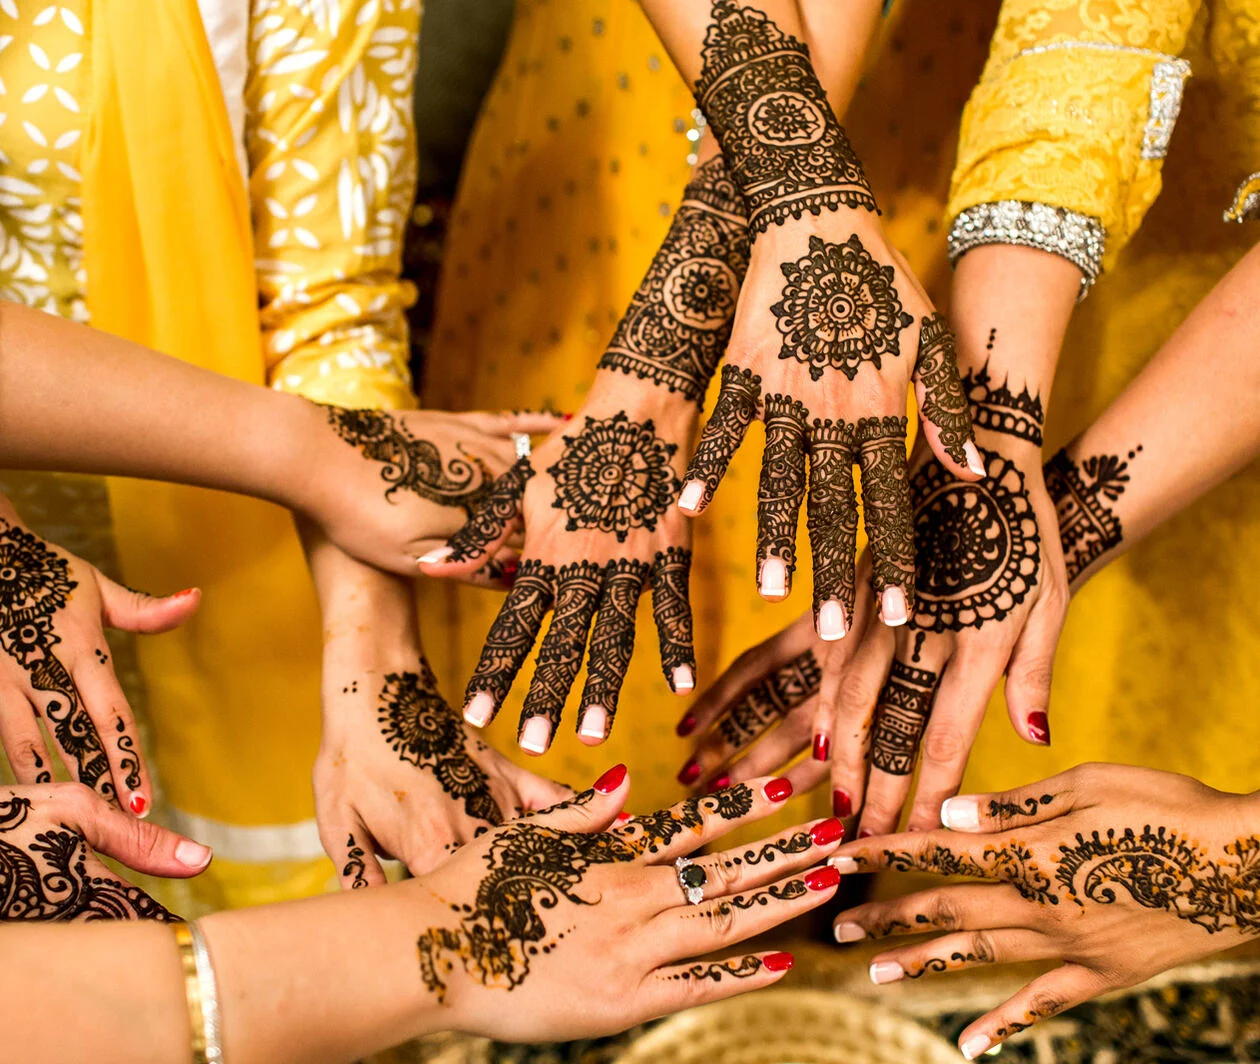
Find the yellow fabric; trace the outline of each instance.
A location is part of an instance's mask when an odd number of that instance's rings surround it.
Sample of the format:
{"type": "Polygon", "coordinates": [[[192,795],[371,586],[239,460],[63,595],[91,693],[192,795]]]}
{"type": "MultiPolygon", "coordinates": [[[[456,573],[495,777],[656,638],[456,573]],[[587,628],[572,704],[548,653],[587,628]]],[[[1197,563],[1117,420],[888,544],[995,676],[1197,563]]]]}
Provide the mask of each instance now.
{"type": "Polygon", "coordinates": [[[1009,0],[1002,7],[985,73],[965,109],[947,215],[951,219],[967,207],[1001,198],[1047,203],[1099,218],[1108,237],[1103,263],[1109,269],[1160,192],[1161,159],[1142,159],[1143,134],[1150,115],[1152,73],[1157,61],[1182,54],[1202,0],[1151,3],[1137,0],[1053,0],[1049,3],[1009,0]],[[1030,49],[1079,44],[1039,53],[1030,49]],[[1087,45],[1117,46],[1117,50],[1101,50],[1087,45]]]}

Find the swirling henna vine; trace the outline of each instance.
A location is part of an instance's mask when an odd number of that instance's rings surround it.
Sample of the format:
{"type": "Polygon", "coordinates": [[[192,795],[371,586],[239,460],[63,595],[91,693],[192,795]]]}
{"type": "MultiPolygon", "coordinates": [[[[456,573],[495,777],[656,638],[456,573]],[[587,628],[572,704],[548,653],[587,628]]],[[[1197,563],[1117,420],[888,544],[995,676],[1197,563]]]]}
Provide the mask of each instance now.
{"type": "Polygon", "coordinates": [[[989,802],[987,809],[988,816],[992,818],[1012,818],[1020,816],[1030,817],[1037,815],[1040,809],[1051,804],[1055,797],[1049,794],[1045,794],[1039,797],[1030,797],[1024,800],[1022,804],[993,800],[989,802]]]}
{"type": "Polygon", "coordinates": [[[555,726],[558,722],[570,688],[581,666],[590,627],[601,592],[603,568],[595,563],[578,562],[561,567],[558,572],[554,612],[548,633],[539,650],[534,676],[523,706],[520,724],[522,732],[528,719],[535,716],[544,716],[555,726]]]}
{"type": "Polygon", "coordinates": [[[52,649],[62,641],[53,629],[55,615],[65,608],[77,583],[70,578],[68,560],[52,551],[38,537],[0,519],[0,645],[27,673],[33,688],[53,695],[43,709],[58,746],[75,762],[77,780],[113,801],[116,791],[109,779],[108,759],[98,733],[83,704],[73,678],[52,649]]]}
{"type": "Polygon", "coordinates": [[[347,860],[341,872],[343,877],[352,877],[351,889],[362,889],[369,886],[366,876],[365,850],[357,844],[354,834],[350,833],[346,844],[347,852],[347,860]]]}
{"type": "Polygon", "coordinates": [[[1047,491],[1056,506],[1060,540],[1064,554],[1069,582],[1073,581],[1096,560],[1120,544],[1123,539],[1123,524],[1108,504],[1119,499],[1129,481],[1128,465],[1142,449],[1140,444],[1127,453],[1127,461],[1116,455],[1093,455],[1077,464],[1064,449],[1057,452],[1043,468],[1047,491]]]}
{"type": "Polygon", "coordinates": [[[829,106],[826,95],[810,63],[808,48],[794,37],[781,31],[763,12],[730,0],[714,0],[702,52],[702,70],[694,92],[749,207],[749,226],[754,235],[789,219],[846,207],[878,211],[858,158],[829,106]]]}
{"type": "Polygon", "coordinates": [[[622,684],[633,654],[637,605],[649,572],[647,563],[632,559],[618,559],[609,563],[603,573],[603,583],[588,652],[587,680],[582,697],[582,706],[598,705],[606,711],[609,727],[616,714],[622,684]]]}
{"type": "Polygon", "coordinates": [[[1028,1029],[1041,1020],[1056,1016],[1064,1010],[1067,1004],[1065,1000],[1048,999],[1042,998],[1038,1007],[1029,1010],[1025,1013],[1023,1022],[1013,1021],[1006,1025],[998,1027],[994,1032],[996,1039],[1004,1039],[1028,1029]]]}
{"type": "Polygon", "coordinates": [[[452,549],[447,562],[461,562],[484,553],[488,545],[499,539],[509,524],[519,516],[526,485],[535,473],[528,457],[522,457],[495,481],[480,506],[470,514],[468,522],[448,540],[447,546],[452,549]]]}
{"type": "Polygon", "coordinates": [[[771,865],[778,857],[805,852],[814,845],[813,840],[809,833],[803,831],[795,833],[787,838],[765,844],[758,850],[747,850],[742,856],[742,863],[751,866],[763,863],[771,865]]]}
{"type": "Polygon", "coordinates": [[[516,580],[488,633],[478,664],[466,690],[466,701],[481,691],[489,694],[497,704],[505,697],[517,672],[532,648],[543,618],[552,605],[556,569],[535,559],[527,559],[521,563],[516,580]]]}
{"type": "Polygon", "coordinates": [[[734,908],[746,911],[758,906],[767,906],[773,901],[789,901],[807,894],[807,888],[803,880],[794,879],[781,886],[773,885],[748,895],[737,895],[729,898],[729,904],[734,908]]]}
{"type": "Polygon", "coordinates": [[[382,464],[381,478],[388,486],[384,497],[389,500],[400,488],[436,504],[461,507],[470,515],[489,494],[491,481],[489,471],[481,459],[467,454],[459,447],[459,456],[444,460],[438,446],[429,441],[415,438],[405,424],[385,412],[326,406],[329,423],[340,438],[360,451],[365,458],[382,464]]]}
{"type": "Polygon", "coordinates": [[[599,368],[618,370],[678,391],[699,405],[729,341],[738,293],[748,264],[749,242],[743,198],[730,179],[720,155],[696,170],[670,229],[599,364],[599,368]]]}
{"type": "Polygon", "coordinates": [[[695,661],[694,650],[693,623],[690,605],[689,583],[692,555],[688,548],[670,547],[654,556],[650,579],[652,594],[654,619],[659,638],[661,665],[671,690],[676,690],[674,673],[676,668],[685,665],[694,668],[695,661]]]}
{"type": "Polygon", "coordinates": [[[760,562],[773,556],[785,562],[789,576],[795,570],[796,556],[795,545],[799,511],[806,493],[806,437],[808,429],[808,412],[802,404],[787,395],[768,395],[764,401],[765,445],[758,492],[758,530],[757,557],[760,562]]]}
{"type": "Polygon", "coordinates": [[[711,979],[715,982],[720,982],[724,977],[745,978],[757,974],[763,967],[761,959],[754,955],[749,955],[737,960],[694,964],[682,971],[671,974],[670,979],[683,981],[711,979]]]}
{"type": "Polygon", "coordinates": [[[470,818],[496,825],[503,822],[502,812],[491,793],[486,773],[467,751],[466,736],[462,723],[438,692],[437,681],[427,663],[422,658],[415,671],[387,674],[379,697],[378,720],[383,737],[401,760],[433,775],[446,794],[454,801],[462,801],[465,814],[470,818]]]}
{"type": "Polygon", "coordinates": [[[813,380],[821,379],[826,369],[837,369],[851,381],[865,361],[880,369],[883,356],[896,357],[900,352],[900,332],[913,323],[912,316],[904,312],[894,283],[894,267],[879,263],[865,248],[857,234],[852,234],[845,243],[829,243],[811,235],[808,255],[780,265],[786,281],[780,302],[771,306],[782,341],[779,359],[794,359],[806,365],[813,380]]]}
{"type": "Polygon", "coordinates": [[[629,420],[623,411],[607,419],[585,418],[585,426],[577,436],[564,436],[565,448],[560,460],[546,471],[555,481],[557,494],[552,506],[567,513],[567,531],[592,528],[615,535],[623,543],[631,529],[641,527],[654,531],[658,519],[677,496],[680,484],[670,462],[678,446],[657,436],[652,418],[641,423],[629,420]]]}
{"type": "Polygon", "coordinates": [[[816,617],[823,603],[832,598],[840,601],[848,618],[852,618],[855,601],[855,559],[858,523],[857,498],[852,469],[857,460],[856,428],[841,420],[834,421],[815,418],[809,432],[810,469],[807,508],[807,526],[813,563],[813,606],[816,617]]]}
{"type": "Polygon", "coordinates": [[[685,481],[700,480],[705,487],[700,506],[707,506],[743,439],[748,427],[758,414],[761,398],[761,377],[747,370],[733,365],[727,365],[722,368],[720,391],[711,416],[705,427],[684,476],[685,481]]]}
{"type": "Polygon", "coordinates": [[[910,494],[907,482],[905,455],[906,417],[860,418],[856,430],[864,513],[864,522],[872,559],[872,582],[877,594],[890,586],[901,588],[905,594],[909,611],[914,608],[915,545],[910,494]]]}
{"type": "Polygon", "coordinates": [[[871,762],[874,767],[891,775],[909,775],[913,770],[921,739],[930,715],[938,676],[935,672],[907,665],[899,661],[894,661],[887,681],[880,694],[875,712],[872,735],[871,762]]]}
{"type": "Polygon", "coordinates": [[[919,853],[884,850],[887,867],[900,872],[919,870],[941,875],[1000,880],[1011,884],[1023,898],[1042,904],[1058,905],[1059,898],[1051,892],[1051,882],[1032,859],[1031,851],[1013,839],[1001,847],[991,846],[985,848],[980,862],[965,854],[958,854],[944,846],[934,845],[919,853]]]}
{"type": "Polygon", "coordinates": [[[126,773],[124,783],[127,788],[133,791],[139,787],[141,783],[139,759],[136,750],[134,739],[127,731],[125,723],[119,718],[115,726],[118,737],[116,741],[116,746],[120,754],[120,770],[126,773]]]}
{"type": "Polygon", "coordinates": [[[969,371],[960,380],[971,410],[973,424],[978,428],[1015,437],[1040,448],[1043,442],[1044,408],[1039,395],[1034,395],[1025,387],[1019,394],[1010,390],[1008,380],[999,385],[990,377],[987,360],[976,372],[969,371]]]}
{"type": "Polygon", "coordinates": [[[966,395],[957,369],[955,342],[952,331],[942,314],[936,313],[922,319],[915,372],[925,397],[920,415],[937,428],[943,449],[957,463],[966,465],[965,445],[972,436],[971,418],[966,395]]]}
{"type": "Polygon", "coordinates": [[[1036,587],[1040,563],[1040,540],[1037,522],[1025,488],[1025,476],[1013,462],[998,453],[979,448],[987,476],[976,484],[958,481],[934,459],[925,462],[911,480],[911,494],[914,501],[917,582],[914,624],[925,631],[957,631],[1004,619],[1036,587]]]}
{"type": "MultiPolygon", "coordinates": [[[[905,973],[905,978],[913,980],[928,974],[936,974],[963,967],[970,964],[987,963],[992,963],[994,958],[991,952],[982,948],[979,952],[953,952],[948,959],[939,957],[928,958],[919,969],[906,968],[905,973]]],[[[982,938],[977,940],[983,942],[982,938]]]]}
{"type": "Polygon", "coordinates": [[[808,649],[758,683],[738,702],[730,708],[719,723],[719,731],[726,743],[737,749],[752,741],[776,721],[817,693],[821,684],[821,669],[813,650],[808,649]]]}
{"type": "Polygon", "coordinates": [[[681,834],[688,831],[698,834],[703,827],[705,813],[726,820],[740,819],[752,811],[753,792],[744,784],[737,784],[705,796],[694,796],[671,808],[637,818],[614,833],[631,841],[639,852],[658,854],[666,848],[681,834]]]}

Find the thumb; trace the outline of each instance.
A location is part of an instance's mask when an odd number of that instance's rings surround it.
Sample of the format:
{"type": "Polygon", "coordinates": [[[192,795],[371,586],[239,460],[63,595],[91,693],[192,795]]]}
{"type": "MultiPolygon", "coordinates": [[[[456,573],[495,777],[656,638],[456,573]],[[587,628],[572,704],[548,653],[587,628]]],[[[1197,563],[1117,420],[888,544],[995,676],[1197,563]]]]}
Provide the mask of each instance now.
{"type": "Polygon", "coordinates": [[[104,623],[108,626],[131,632],[150,634],[168,631],[185,622],[198,609],[201,593],[199,589],[191,588],[160,598],[127,588],[98,573],[97,580],[102,600],[104,623]]]}
{"type": "Polygon", "coordinates": [[[1043,598],[1030,615],[1028,621],[1012,649],[1007,669],[1005,691],[1008,713],[1016,731],[1028,741],[1040,745],[1050,745],[1048,713],[1054,658],[1065,614],[1043,598]]]}
{"type": "Polygon", "coordinates": [[[549,808],[573,799],[576,793],[570,787],[524,769],[518,769],[513,782],[522,808],[527,812],[544,811],[549,808]]]}
{"type": "Polygon", "coordinates": [[[559,830],[589,833],[604,831],[613,825],[623,808],[629,789],[628,773],[625,764],[618,764],[603,774],[590,789],[578,793],[568,800],[527,817],[531,822],[559,830]]]}
{"type": "Polygon", "coordinates": [[[175,878],[189,878],[202,872],[210,863],[213,854],[209,848],[159,825],[127,815],[98,798],[93,799],[86,814],[79,818],[77,826],[90,847],[95,851],[113,858],[134,871],[152,875],[175,878]]]}

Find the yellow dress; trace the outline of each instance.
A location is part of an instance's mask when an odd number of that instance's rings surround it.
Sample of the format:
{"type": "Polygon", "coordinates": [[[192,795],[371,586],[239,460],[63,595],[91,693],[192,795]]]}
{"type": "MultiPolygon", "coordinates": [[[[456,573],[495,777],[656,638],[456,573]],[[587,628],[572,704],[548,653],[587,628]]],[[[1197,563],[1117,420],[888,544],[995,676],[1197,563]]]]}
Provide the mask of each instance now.
{"type": "MultiPolygon", "coordinates": [[[[239,377],[322,400],[361,406],[412,406],[403,314],[410,288],[399,280],[401,234],[415,182],[411,98],[421,0],[251,0],[173,0],[158,18],[171,52],[133,56],[168,70],[191,97],[177,101],[190,115],[206,89],[213,105],[207,128],[231,127],[225,180],[253,215],[254,266],[245,286],[257,285],[256,349],[239,352],[239,377]]],[[[92,560],[155,592],[199,584],[204,592],[202,612],[185,630],[138,643],[143,685],[120,654],[131,699],[148,703],[150,761],[171,804],[158,814],[216,849],[213,868],[171,901],[182,910],[263,902],[318,891],[334,881],[315,829],[309,771],[318,747],[320,632],[312,588],[287,514],[264,504],[170,486],[110,482],[108,500],[99,479],[6,477],[2,486],[39,530],[92,560]]],[[[17,3],[0,1],[0,189],[0,296],[82,321],[93,317],[93,280],[84,264],[100,260],[102,246],[84,239],[84,209],[101,128],[119,117],[104,101],[122,100],[108,62],[133,46],[116,32],[128,13],[116,0],[17,3]]],[[[178,199],[180,165],[152,144],[153,172],[133,175],[136,188],[149,178],[178,199]]],[[[133,271],[143,285],[143,262],[105,262],[96,281],[133,271]]],[[[192,261],[181,266],[212,288],[218,263],[192,261]]],[[[196,203],[175,203],[181,213],[196,225],[196,203]]],[[[173,305],[154,308],[156,320],[181,312],[173,305]]]]}

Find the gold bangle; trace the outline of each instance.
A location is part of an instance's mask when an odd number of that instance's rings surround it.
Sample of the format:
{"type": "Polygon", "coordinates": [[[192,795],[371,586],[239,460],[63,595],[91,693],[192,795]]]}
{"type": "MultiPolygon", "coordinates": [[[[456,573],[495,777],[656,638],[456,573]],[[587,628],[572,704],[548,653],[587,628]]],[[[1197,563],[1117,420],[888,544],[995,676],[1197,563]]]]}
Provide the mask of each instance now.
{"type": "Polygon", "coordinates": [[[206,1027],[202,996],[202,988],[197,966],[196,955],[192,929],[188,924],[181,923],[173,925],[176,943],[180,954],[191,1033],[191,1050],[194,1064],[208,1064],[206,1027]]]}

